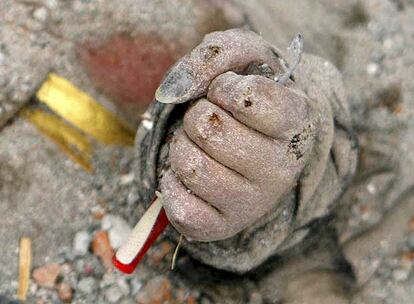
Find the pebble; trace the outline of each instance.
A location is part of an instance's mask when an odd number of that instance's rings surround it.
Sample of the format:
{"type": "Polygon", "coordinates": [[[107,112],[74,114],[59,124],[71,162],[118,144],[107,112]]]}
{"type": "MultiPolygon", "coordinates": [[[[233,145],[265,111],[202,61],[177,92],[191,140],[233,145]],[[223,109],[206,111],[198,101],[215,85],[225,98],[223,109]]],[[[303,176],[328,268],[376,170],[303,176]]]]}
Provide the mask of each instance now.
{"type": "Polygon", "coordinates": [[[45,265],[35,269],[32,274],[33,278],[37,285],[47,288],[53,288],[55,285],[56,280],[60,273],[60,267],[58,264],[54,263],[55,264],[51,264],[45,265]]]}
{"type": "Polygon", "coordinates": [[[121,175],[120,178],[120,185],[127,185],[133,182],[135,178],[135,177],[134,173],[129,173],[127,174],[121,175]]]}
{"type": "Polygon", "coordinates": [[[408,227],[409,231],[410,231],[414,232],[414,217],[413,217],[409,220],[408,227]]]}
{"type": "Polygon", "coordinates": [[[140,291],[136,299],[139,304],[156,303],[162,303],[171,300],[171,283],[166,277],[162,276],[157,276],[148,281],[144,288],[140,291]]]}
{"type": "Polygon", "coordinates": [[[122,304],[136,304],[136,301],[131,298],[125,298],[119,303],[122,304]]]}
{"type": "Polygon", "coordinates": [[[116,280],[117,286],[123,294],[124,295],[128,295],[130,292],[130,287],[125,278],[126,277],[120,277],[116,280]]]}
{"type": "Polygon", "coordinates": [[[179,303],[185,303],[188,299],[190,296],[190,295],[189,291],[183,288],[180,288],[176,290],[175,294],[175,300],[179,303]]]}
{"type": "Polygon", "coordinates": [[[257,292],[252,292],[250,296],[250,298],[249,303],[254,304],[261,304],[263,303],[263,299],[261,294],[257,292]]]}
{"type": "Polygon", "coordinates": [[[139,199],[140,198],[138,193],[134,191],[131,191],[128,195],[127,199],[127,203],[128,205],[132,205],[137,203],[139,199]]]}
{"type": "Polygon", "coordinates": [[[4,53],[0,52],[0,65],[4,65],[6,62],[6,55],[4,53]]]}
{"type": "Polygon", "coordinates": [[[414,233],[412,233],[408,236],[407,243],[407,244],[410,249],[414,249],[414,233]]]}
{"type": "Polygon", "coordinates": [[[137,277],[133,277],[130,281],[131,290],[131,294],[135,295],[136,294],[141,290],[143,285],[141,280],[137,277]]]}
{"type": "Polygon", "coordinates": [[[105,298],[108,302],[113,303],[118,303],[123,296],[123,294],[119,287],[115,285],[113,285],[105,291],[105,298]]]}
{"type": "Polygon", "coordinates": [[[154,265],[159,265],[166,256],[170,253],[171,253],[174,248],[172,243],[167,242],[165,241],[163,242],[154,248],[154,250],[150,256],[149,254],[149,257],[151,261],[154,265]]]}
{"type": "Polygon", "coordinates": [[[405,281],[407,279],[410,273],[410,271],[406,269],[396,269],[392,272],[392,276],[395,281],[400,281],[398,282],[405,281]]]}
{"type": "Polygon", "coordinates": [[[64,283],[59,284],[57,288],[57,292],[60,299],[64,302],[70,302],[72,299],[73,293],[72,288],[68,283],[62,282],[64,283]]]}
{"type": "Polygon", "coordinates": [[[73,270],[72,266],[68,263],[63,263],[65,264],[62,264],[60,268],[61,268],[61,272],[63,275],[67,275],[71,273],[73,270]]]}
{"type": "Polygon", "coordinates": [[[124,243],[130,234],[132,230],[128,223],[124,219],[119,216],[108,214],[103,217],[101,224],[101,228],[108,231],[109,238],[112,248],[117,249],[124,243]]]}
{"type": "Polygon", "coordinates": [[[77,290],[85,294],[90,294],[96,290],[97,286],[97,284],[94,278],[90,277],[87,277],[80,280],[77,286],[77,290]]]}
{"type": "Polygon", "coordinates": [[[105,273],[102,278],[99,285],[101,289],[104,289],[114,284],[115,282],[115,277],[114,273],[105,273]]]}
{"type": "Polygon", "coordinates": [[[88,251],[91,240],[91,238],[90,234],[86,231],[80,231],[76,233],[76,234],[73,241],[73,250],[75,254],[81,256],[85,255],[88,251]]]}
{"type": "Polygon", "coordinates": [[[47,0],[46,2],[46,6],[50,9],[55,9],[57,8],[59,4],[57,0],[47,0]]]}
{"type": "Polygon", "coordinates": [[[369,76],[370,75],[373,76],[378,75],[379,71],[379,65],[375,63],[372,62],[368,64],[366,70],[367,68],[367,72],[369,76]]]}
{"type": "Polygon", "coordinates": [[[104,266],[108,271],[112,269],[112,258],[114,254],[114,252],[111,246],[107,232],[103,230],[101,230],[96,232],[93,238],[92,243],[92,250],[94,254],[100,258],[102,263],[104,266]]]}
{"type": "Polygon", "coordinates": [[[37,9],[33,12],[33,17],[37,20],[41,22],[45,22],[48,16],[48,12],[46,8],[45,7],[41,7],[37,9]]]}

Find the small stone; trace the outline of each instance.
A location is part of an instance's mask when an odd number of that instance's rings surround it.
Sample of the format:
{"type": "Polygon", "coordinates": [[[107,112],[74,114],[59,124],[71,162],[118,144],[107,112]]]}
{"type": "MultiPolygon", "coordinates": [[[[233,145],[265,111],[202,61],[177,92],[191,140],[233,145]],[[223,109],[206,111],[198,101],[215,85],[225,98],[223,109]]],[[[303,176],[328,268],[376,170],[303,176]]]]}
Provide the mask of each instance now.
{"type": "Polygon", "coordinates": [[[97,284],[95,280],[91,277],[87,277],[80,280],[77,287],[77,290],[84,294],[89,294],[93,293],[96,289],[97,288],[97,284]]]}
{"type": "Polygon", "coordinates": [[[135,177],[134,173],[130,173],[122,175],[120,177],[120,185],[127,185],[133,182],[135,177]]]}
{"type": "Polygon", "coordinates": [[[142,122],[143,127],[148,130],[151,130],[152,129],[154,124],[153,121],[147,120],[144,119],[142,122]]]}
{"type": "Polygon", "coordinates": [[[29,294],[34,295],[35,295],[38,289],[38,287],[35,283],[31,282],[28,284],[30,284],[29,287],[29,294]]]}
{"type": "Polygon", "coordinates": [[[75,234],[75,236],[73,242],[73,250],[75,254],[81,256],[85,255],[88,251],[91,240],[91,237],[89,233],[85,231],[80,231],[75,234]]]}
{"type": "Polygon", "coordinates": [[[414,249],[414,233],[412,233],[408,236],[407,243],[407,244],[410,249],[414,249]]]}
{"type": "Polygon", "coordinates": [[[99,284],[101,289],[104,289],[108,287],[113,285],[115,282],[115,277],[114,273],[110,272],[104,274],[99,284]]]}
{"type": "Polygon", "coordinates": [[[138,277],[134,277],[130,280],[131,290],[131,294],[135,295],[136,294],[141,290],[143,285],[141,281],[138,277]]]}
{"type": "Polygon", "coordinates": [[[6,55],[4,53],[0,52],[0,65],[4,65],[6,62],[6,55]]]}
{"type": "Polygon", "coordinates": [[[263,299],[261,294],[257,292],[252,292],[250,296],[250,299],[249,303],[254,304],[261,304],[263,303],[263,299]]]}
{"type": "Polygon", "coordinates": [[[163,303],[171,300],[171,283],[166,277],[162,276],[157,276],[148,281],[144,288],[140,291],[136,299],[139,304],[156,303],[163,303]]]}
{"type": "Polygon", "coordinates": [[[179,303],[185,303],[189,297],[190,295],[189,291],[183,288],[180,288],[176,290],[175,300],[179,303]]]}
{"type": "Polygon", "coordinates": [[[108,231],[109,238],[112,248],[117,249],[126,241],[132,230],[128,223],[124,219],[119,216],[109,214],[104,216],[101,223],[101,228],[108,231]]]}
{"type": "Polygon", "coordinates": [[[404,281],[408,278],[410,271],[405,269],[395,269],[392,274],[392,276],[395,281],[400,281],[398,282],[404,281]]]}
{"type": "Polygon", "coordinates": [[[59,265],[54,263],[55,264],[51,264],[45,265],[34,270],[32,275],[37,285],[47,288],[53,288],[58,277],[60,273],[60,267],[59,265]]]}
{"type": "Polygon", "coordinates": [[[72,299],[73,294],[72,289],[72,287],[67,283],[62,283],[58,285],[57,290],[58,295],[60,299],[64,302],[70,302],[72,299]]]}
{"type": "Polygon", "coordinates": [[[111,246],[108,235],[109,234],[105,231],[101,230],[96,232],[92,241],[92,250],[94,254],[100,258],[102,263],[107,270],[111,270],[112,268],[112,258],[114,254],[114,252],[111,246]]]}
{"type": "Polygon", "coordinates": [[[408,228],[410,232],[411,231],[414,232],[414,216],[409,220],[408,224],[408,228]]]}
{"type": "Polygon", "coordinates": [[[123,295],[123,294],[119,287],[115,285],[113,286],[112,286],[108,289],[105,292],[105,298],[108,302],[113,303],[118,303],[122,297],[123,295]]]}
{"type": "Polygon", "coordinates": [[[65,264],[62,264],[60,268],[61,268],[61,272],[63,275],[67,275],[71,273],[73,270],[72,265],[68,263],[63,263],[65,264]]]}
{"type": "Polygon", "coordinates": [[[57,0],[47,0],[46,2],[46,6],[50,9],[55,9],[57,8],[59,4],[57,0]]]}
{"type": "Polygon", "coordinates": [[[92,208],[91,211],[93,218],[97,220],[102,220],[106,213],[105,209],[99,206],[96,206],[92,208]]]}
{"type": "Polygon", "coordinates": [[[402,267],[406,269],[410,269],[414,263],[414,251],[409,251],[411,252],[406,252],[401,256],[400,265],[402,267]]]}
{"type": "Polygon", "coordinates": [[[138,193],[134,191],[131,191],[128,195],[127,199],[127,203],[128,205],[132,205],[136,204],[139,199],[140,198],[138,193]]]}
{"type": "Polygon", "coordinates": [[[130,298],[125,298],[119,303],[122,304],[136,304],[136,301],[134,299],[130,298]]]}
{"type": "Polygon", "coordinates": [[[383,44],[384,50],[388,51],[392,49],[390,48],[392,48],[394,44],[392,39],[390,38],[388,38],[384,40],[383,44]]]}
{"type": "Polygon", "coordinates": [[[174,247],[173,246],[171,243],[165,241],[155,247],[153,252],[149,257],[151,261],[154,265],[159,265],[164,258],[170,253],[171,253],[174,247]]]}
{"type": "Polygon", "coordinates": [[[121,277],[116,280],[117,285],[122,293],[124,294],[122,295],[128,295],[130,292],[130,287],[128,283],[127,282],[124,277],[121,277]]]}
{"type": "Polygon", "coordinates": [[[33,17],[37,20],[41,22],[45,22],[48,16],[48,12],[46,8],[45,7],[41,7],[37,9],[33,12],[33,17]]]}
{"type": "Polygon", "coordinates": [[[197,302],[196,298],[192,295],[189,295],[187,299],[187,304],[196,304],[197,302]]]}
{"type": "Polygon", "coordinates": [[[378,75],[379,69],[379,68],[378,64],[372,62],[368,64],[366,70],[367,68],[367,72],[369,76],[370,75],[373,76],[378,75]]]}
{"type": "Polygon", "coordinates": [[[370,194],[375,194],[376,192],[376,188],[374,184],[372,183],[371,183],[367,185],[367,189],[370,194]]]}

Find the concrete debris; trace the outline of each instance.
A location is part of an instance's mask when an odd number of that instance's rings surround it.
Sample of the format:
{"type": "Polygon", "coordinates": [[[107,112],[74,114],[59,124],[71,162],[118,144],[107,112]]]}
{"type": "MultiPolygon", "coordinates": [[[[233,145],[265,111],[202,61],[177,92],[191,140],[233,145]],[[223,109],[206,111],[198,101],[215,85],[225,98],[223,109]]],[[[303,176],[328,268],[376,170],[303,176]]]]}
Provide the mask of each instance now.
{"type": "Polygon", "coordinates": [[[102,217],[101,228],[108,232],[109,238],[112,248],[117,249],[125,242],[132,230],[130,226],[122,217],[110,214],[109,214],[102,217]]]}
{"type": "Polygon", "coordinates": [[[92,250],[94,254],[100,258],[102,263],[104,266],[108,271],[112,269],[112,258],[114,254],[114,250],[111,246],[108,235],[106,231],[101,230],[96,232],[93,238],[92,243],[92,250]]]}
{"type": "Polygon", "coordinates": [[[60,299],[64,302],[71,302],[73,295],[73,291],[71,286],[67,283],[63,283],[65,282],[61,283],[57,286],[57,292],[60,299]]]}
{"type": "Polygon", "coordinates": [[[73,248],[74,254],[79,255],[85,255],[88,251],[91,240],[91,235],[86,231],[80,231],[75,234],[75,236],[73,242],[73,248]]]}
{"type": "Polygon", "coordinates": [[[57,264],[48,264],[35,269],[33,272],[32,276],[36,283],[37,284],[42,287],[49,288],[53,288],[60,273],[60,266],[57,264]]]}
{"type": "Polygon", "coordinates": [[[82,293],[85,294],[90,294],[94,292],[97,288],[97,282],[94,278],[90,277],[86,277],[82,279],[79,282],[77,286],[77,290],[82,293]]]}

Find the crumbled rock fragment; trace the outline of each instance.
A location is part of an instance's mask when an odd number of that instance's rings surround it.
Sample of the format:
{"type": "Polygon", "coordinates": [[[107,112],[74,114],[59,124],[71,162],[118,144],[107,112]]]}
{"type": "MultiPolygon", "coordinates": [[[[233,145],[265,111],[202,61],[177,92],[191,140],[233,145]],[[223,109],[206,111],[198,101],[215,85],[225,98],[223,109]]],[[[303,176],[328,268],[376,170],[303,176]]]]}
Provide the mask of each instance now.
{"type": "Polygon", "coordinates": [[[136,299],[139,304],[158,303],[162,303],[171,300],[171,283],[166,277],[162,276],[158,276],[151,279],[139,293],[136,299]]]}
{"type": "Polygon", "coordinates": [[[100,258],[102,263],[107,270],[113,269],[112,268],[112,258],[114,254],[114,251],[111,246],[108,235],[109,234],[105,231],[101,230],[96,232],[93,238],[92,243],[92,250],[94,254],[100,258]]]}
{"type": "Polygon", "coordinates": [[[159,265],[164,258],[173,251],[173,246],[170,242],[164,241],[154,248],[154,249],[153,253],[148,256],[151,262],[155,265],[159,265]]]}
{"type": "Polygon", "coordinates": [[[118,286],[114,285],[113,285],[105,291],[105,299],[110,303],[118,303],[121,299],[123,295],[123,294],[121,290],[118,286]]]}
{"type": "Polygon", "coordinates": [[[72,288],[68,283],[62,282],[64,283],[60,283],[57,287],[57,292],[60,300],[61,300],[64,302],[69,302],[72,300],[73,294],[72,288]]]}
{"type": "Polygon", "coordinates": [[[77,290],[85,294],[90,294],[96,290],[97,288],[97,283],[95,279],[91,277],[87,277],[80,280],[77,286],[77,290]]]}
{"type": "Polygon", "coordinates": [[[44,7],[40,7],[33,12],[33,16],[37,21],[44,22],[46,21],[48,16],[48,12],[46,8],[44,7]]]}
{"type": "Polygon", "coordinates": [[[73,249],[75,254],[78,255],[85,255],[88,251],[91,239],[91,237],[89,233],[85,231],[80,231],[78,232],[77,232],[74,238],[73,245],[73,249]]]}
{"type": "Polygon", "coordinates": [[[103,217],[101,225],[101,229],[108,231],[109,240],[112,248],[117,249],[125,242],[132,230],[129,225],[122,217],[109,214],[103,217]]]}
{"type": "Polygon", "coordinates": [[[38,285],[42,287],[49,288],[53,288],[58,277],[60,273],[60,265],[54,263],[52,264],[45,265],[35,269],[32,274],[33,278],[38,285]]]}

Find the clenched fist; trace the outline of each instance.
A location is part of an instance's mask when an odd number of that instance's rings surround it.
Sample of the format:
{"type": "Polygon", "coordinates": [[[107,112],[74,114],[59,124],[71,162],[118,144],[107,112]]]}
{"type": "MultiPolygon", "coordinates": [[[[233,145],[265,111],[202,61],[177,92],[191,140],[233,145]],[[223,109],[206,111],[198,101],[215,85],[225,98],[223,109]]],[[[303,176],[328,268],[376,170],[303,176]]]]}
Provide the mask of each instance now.
{"type": "Polygon", "coordinates": [[[271,46],[254,33],[240,30],[209,34],[202,43],[173,67],[158,90],[156,96],[157,100],[166,103],[177,103],[194,100],[184,115],[182,126],[175,132],[170,144],[169,155],[170,168],[165,172],[160,182],[164,208],[170,221],[177,230],[188,238],[201,241],[221,240],[233,236],[276,208],[281,199],[294,187],[310,156],[318,127],[317,114],[311,100],[290,79],[285,86],[272,79],[285,72],[284,62],[271,46]]]}

